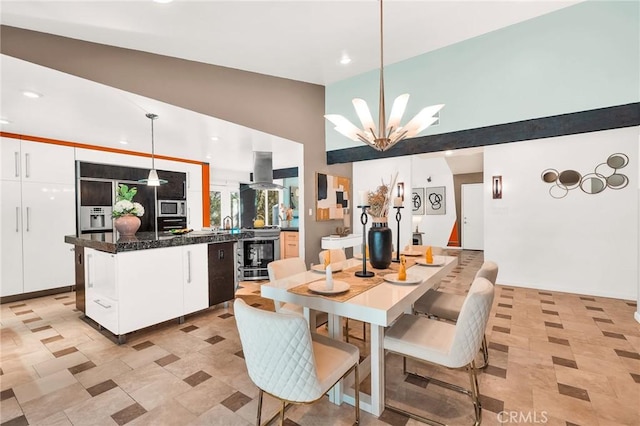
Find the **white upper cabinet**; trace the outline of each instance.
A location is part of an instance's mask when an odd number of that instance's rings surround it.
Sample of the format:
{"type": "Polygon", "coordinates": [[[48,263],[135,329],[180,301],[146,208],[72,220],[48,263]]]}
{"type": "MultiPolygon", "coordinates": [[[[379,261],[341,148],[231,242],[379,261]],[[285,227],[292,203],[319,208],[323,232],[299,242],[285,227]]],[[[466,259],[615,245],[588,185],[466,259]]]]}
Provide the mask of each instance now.
{"type": "Polygon", "coordinates": [[[41,182],[65,184],[73,184],[75,179],[74,162],[74,148],[65,146],[34,142],[22,141],[21,146],[21,169],[23,182],[41,182]]]}
{"type": "Polygon", "coordinates": [[[196,230],[200,230],[203,226],[203,216],[202,197],[202,193],[199,191],[188,191],[187,196],[187,227],[196,230]]]}
{"type": "Polygon", "coordinates": [[[0,140],[1,145],[0,148],[0,162],[1,180],[13,180],[17,181],[21,180],[21,168],[22,162],[20,142],[19,139],[1,137],[0,140]]]}
{"type": "Polygon", "coordinates": [[[75,176],[74,165],[75,154],[73,147],[21,140],[3,137],[1,141],[0,158],[2,180],[13,180],[27,182],[42,182],[66,184],[73,184],[75,176]]]}

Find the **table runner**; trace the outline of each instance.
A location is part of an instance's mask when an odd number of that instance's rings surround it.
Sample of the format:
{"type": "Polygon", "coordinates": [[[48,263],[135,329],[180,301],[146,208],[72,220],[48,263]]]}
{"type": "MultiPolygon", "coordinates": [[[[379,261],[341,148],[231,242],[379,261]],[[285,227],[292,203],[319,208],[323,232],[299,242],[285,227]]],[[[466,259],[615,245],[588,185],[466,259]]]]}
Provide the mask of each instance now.
{"type": "MultiPolygon", "coordinates": [[[[367,271],[374,272],[375,276],[367,278],[361,278],[354,275],[355,271],[362,271],[362,265],[355,266],[339,272],[333,273],[333,279],[347,282],[350,286],[349,290],[343,293],[332,295],[320,294],[309,290],[307,283],[288,289],[288,291],[297,294],[309,296],[322,297],[336,301],[343,302],[376,286],[384,282],[383,278],[386,274],[398,272],[399,268],[399,263],[393,263],[386,269],[373,269],[368,261],[367,263],[367,271]]],[[[407,269],[416,263],[415,258],[406,257],[406,266],[407,269]]],[[[312,282],[323,280],[326,278],[322,275],[318,274],[318,279],[313,280],[312,282]]]]}

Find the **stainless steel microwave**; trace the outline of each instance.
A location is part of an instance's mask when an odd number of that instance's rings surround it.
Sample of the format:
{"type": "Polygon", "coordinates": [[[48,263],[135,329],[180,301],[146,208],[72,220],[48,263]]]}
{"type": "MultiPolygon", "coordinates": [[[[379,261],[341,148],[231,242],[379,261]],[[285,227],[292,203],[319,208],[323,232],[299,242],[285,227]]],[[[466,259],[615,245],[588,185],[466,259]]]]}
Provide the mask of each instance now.
{"type": "Polygon", "coordinates": [[[186,216],[187,212],[186,201],[182,200],[158,200],[157,217],[170,216],[186,216]]]}

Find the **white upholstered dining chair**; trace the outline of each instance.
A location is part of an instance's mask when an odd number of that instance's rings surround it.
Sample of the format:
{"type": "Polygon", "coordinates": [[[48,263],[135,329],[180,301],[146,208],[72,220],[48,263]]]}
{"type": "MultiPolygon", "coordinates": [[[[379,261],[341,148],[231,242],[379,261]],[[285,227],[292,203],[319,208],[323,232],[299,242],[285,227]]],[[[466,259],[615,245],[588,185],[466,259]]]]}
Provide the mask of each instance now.
{"type": "Polygon", "coordinates": [[[308,325],[303,317],[266,311],[248,306],[241,298],[234,301],[234,312],[249,376],[259,390],[256,426],[261,426],[261,417],[263,394],[265,392],[281,401],[280,416],[280,425],[284,424],[284,413],[287,402],[298,404],[311,403],[317,401],[341,379],[353,371],[355,375],[355,423],[359,425],[359,351],[356,346],[337,340],[310,332],[308,325]]]}
{"type": "MultiPolygon", "coordinates": [[[[330,252],[330,261],[333,265],[337,262],[342,262],[347,260],[346,254],[344,249],[332,249],[328,250],[323,250],[319,252],[319,260],[321,265],[324,265],[325,259],[328,252],[330,252]]],[[[346,341],[349,342],[349,318],[345,318],[345,325],[346,329],[345,336],[346,341]]],[[[363,336],[362,340],[366,342],[366,324],[364,321],[362,324],[363,328],[362,329],[363,336]]]]}
{"type": "MultiPolygon", "coordinates": [[[[303,259],[298,257],[290,258],[282,259],[270,262],[267,266],[269,280],[273,281],[281,279],[300,273],[307,271],[306,265],[303,259]]],[[[303,307],[297,304],[281,302],[274,299],[275,312],[303,316],[303,307]]],[[[328,322],[328,314],[324,312],[314,311],[315,314],[316,327],[328,322]]]]}
{"type": "MultiPolygon", "coordinates": [[[[468,294],[463,304],[456,324],[430,319],[421,315],[404,314],[388,328],[384,338],[384,349],[414,359],[450,368],[466,367],[469,374],[471,389],[467,389],[429,377],[430,382],[465,394],[471,397],[474,406],[475,426],[481,423],[481,404],[479,398],[479,390],[474,358],[480,348],[494,297],[494,285],[485,278],[479,277],[474,279],[468,294]]],[[[387,406],[390,410],[399,412],[433,425],[435,421],[391,406],[387,406]]]]}
{"type": "MultiPolygon", "coordinates": [[[[460,315],[460,311],[465,300],[466,296],[458,294],[448,293],[436,290],[430,289],[415,302],[413,308],[415,313],[422,314],[435,319],[439,319],[455,323],[460,315]]],[[[495,287],[498,271],[498,265],[492,261],[485,261],[474,277],[480,277],[487,278],[495,287]]],[[[483,337],[481,348],[483,355],[483,364],[477,368],[485,368],[488,364],[488,357],[489,357],[486,337],[483,337]]]]}

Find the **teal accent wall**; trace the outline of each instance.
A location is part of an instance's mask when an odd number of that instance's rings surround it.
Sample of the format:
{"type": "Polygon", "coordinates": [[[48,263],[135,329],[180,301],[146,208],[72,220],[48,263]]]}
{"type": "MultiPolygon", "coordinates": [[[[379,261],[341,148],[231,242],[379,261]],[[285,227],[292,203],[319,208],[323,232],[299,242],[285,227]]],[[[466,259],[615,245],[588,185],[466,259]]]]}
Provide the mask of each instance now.
{"type": "MultiPolygon", "coordinates": [[[[388,117],[394,98],[403,93],[411,94],[402,124],[409,120],[425,106],[441,103],[447,104],[441,112],[441,124],[426,130],[421,135],[436,134],[636,102],[640,101],[640,1],[588,1],[397,63],[385,66],[385,99],[388,117]]],[[[375,70],[328,86],[325,92],[325,112],[341,114],[360,127],[351,101],[356,96],[366,100],[377,122],[379,71],[375,70]]],[[[326,122],[326,151],[363,145],[346,138],[334,130],[332,124],[326,122]]],[[[394,48],[385,44],[385,50],[394,48]]]]}

